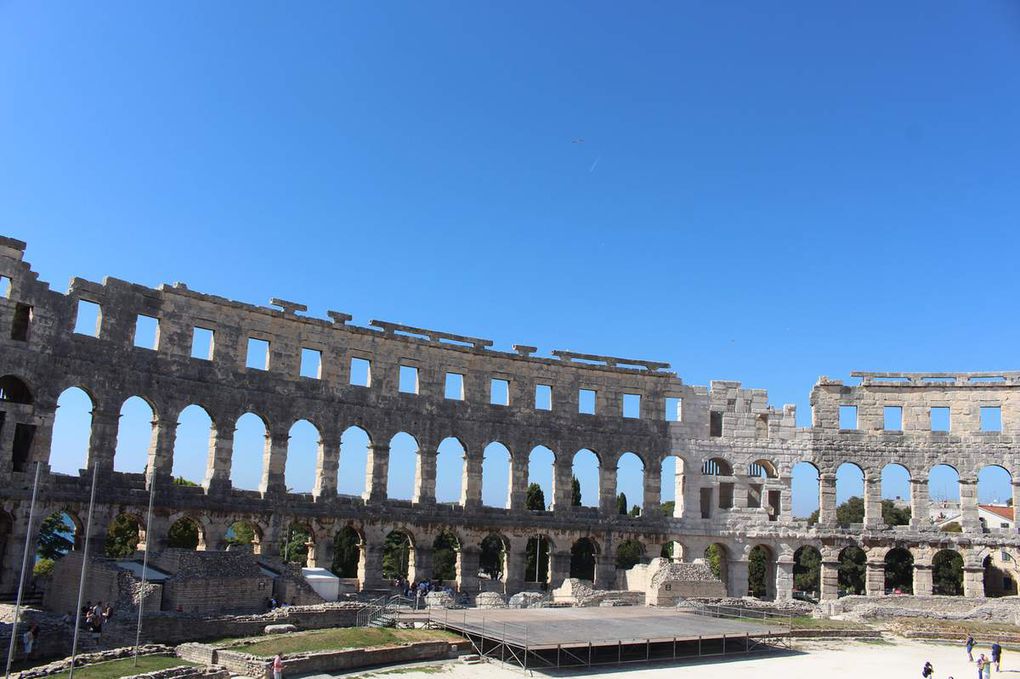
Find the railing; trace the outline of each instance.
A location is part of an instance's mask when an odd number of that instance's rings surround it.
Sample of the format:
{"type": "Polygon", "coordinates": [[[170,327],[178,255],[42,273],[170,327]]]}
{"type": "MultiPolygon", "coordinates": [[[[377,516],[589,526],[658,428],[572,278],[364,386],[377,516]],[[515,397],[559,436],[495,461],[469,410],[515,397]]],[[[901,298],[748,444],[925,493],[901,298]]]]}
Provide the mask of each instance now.
{"type": "Polygon", "coordinates": [[[357,614],[356,625],[360,627],[367,627],[381,618],[396,611],[398,608],[406,608],[415,609],[415,601],[399,595],[388,596],[384,595],[369,601],[357,614]]]}
{"type": "Polygon", "coordinates": [[[721,618],[744,619],[758,621],[765,623],[774,621],[792,630],[794,615],[761,609],[756,609],[734,606],[725,606],[717,604],[705,604],[681,609],[681,610],[703,616],[721,618]]]}

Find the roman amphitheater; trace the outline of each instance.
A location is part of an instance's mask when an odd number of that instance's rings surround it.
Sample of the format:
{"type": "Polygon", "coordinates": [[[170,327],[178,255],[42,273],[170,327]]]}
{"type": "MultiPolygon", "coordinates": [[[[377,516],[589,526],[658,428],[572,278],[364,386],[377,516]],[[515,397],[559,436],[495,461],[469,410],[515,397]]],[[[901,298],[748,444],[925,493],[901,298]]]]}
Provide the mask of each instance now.
{"type": "MultiPolygon", "coordinates": [[[[820,599],[837,598],[839,554],[851,546],[866,554],[866,594],[884,596],[887,555],[897,551],[912,560],[914,595],[932,594],[932,558],[946,549],[963,556],[963,596],[981,597],[1008,586],[988,569],[1020,559],[1016,533],[979,517],[977,477],[988,466],[1000,466],[1017,479],[1020,423],[1020,373],[858,373],[854,385],[821,376],[811,391],[811,427],[797,427],[794,406],[771,406],[766,391],[718,380],[706,387],[685,384],[667,363],[558,351],[542,357],[535,347],[515,345],[512,351],[496,351],[489,340],[378,321],[356,326],[348,314],[330,311],[328,320],[309,317],[301,304],[273,299],[268,307],[242,303],[168,284],[155,289],[111,278],[100,283],[74,278],[66,294],[51,290],[23,259],[25,243],[0,237],[0,275],[8,280],[0,308],[0,591],[16,589],[26,531],[35,462],[42,466],[39,516],[63,511],[76,522],[76,549],[82,541],[93,469],[99,478],[90,538],[101,545],[114,518],[124,514],[143,522],[154,486],[154,515],[143,542],[156,554],[164,548],[172,525],[184,519],[199,527],[199,551],[224,552],[230,527],[242,521],[254,529],[256,554],[271,560],[294,522],[308,528],[308,566],[330,565],[338,531],[354,530],[359,542],[358,588],[368,591],[382,587],[386,536],[399,531],[410,543],[412,579],[430,576],[434,538],[448,532],[456,537],[456,587],[466,592],[555,588],[571,575],[571,551],[586,540],[594,557],[594,586],[609,590],[617,586],[616,557],[620,544],[638,542],[645,556],[692,561],[717,544],[725,587],[730,597],[747,594],[749,554],[762,547],[768,556],[768,590],[761,597],[781,601],[793,597],[795,552],[810,546],[821,552],[820,599]],[[48,465],[59,396],[73,386],[86,392],[93,403],[86,469],[75,475],[53,473],[48,465]],[[213,421],[205,477],[199,487],[172,483],[178,413],[194,404],[213,421]],[[152,434],[145,474],[114,471],[121,405],[131,397],[142,397],[152,409],[152,434]],[[319,438],[314,487],[311,493],[290,493],[285,483],[290,427],[300,420],[314,424],[319,438]],[[959,473],[959,532],[945,532],[931,516],[929,471],[942,463],[959,473]],[[369,435],[363,495],[338,494],[341,436],[354,425],[369,435]],[[402,431],[417,442],[413,499],[387,498],[391,439],[402,431]],[[846,462],[861,468],[864,479],[864,522],[841,526],[836,515],[836,470],[846,462]],[[441,442],[452,437],[464,448],[461,500],[455,504],[436,501],[436,455],[441,442]],[[890,526],[883,521],[880,477],[890,463],[909,471],[910,524],[890,526]],[[509,493],[505,508],[482,505],[483,465],[486,448],[498,441],[509,453],[509,493]],[[792,515],[791,471],[800,462],[815,466],[819,487],[819,520],[810,526],[792,515]],[[554,451],[552,497],[543,510],[526,508],[529,456],[539,445],[554,451]],[[574,506],[570,498],[573,456],[584,449],[598,455],[598,506],[574,506]],[[639,517],[617,511],[617,466],[624,454],[637,456],[644,470],[639,517]],[[234,423],[244,414],[256,413],[267,429],[263,460],[242,460],[233,454],[234,423]],[[492,535],[501,540],[505,562],[497,581],[481,583],[478,575],[481,542],[492,535]],[[82,301],[97,304],[102,312],[94,336],[73,332],[82,301]],[[257,464],[263,467],[260,489],[243,491],[232,486],[232,470],[257,464]],[[663,462],[671,457],[676,501],[670,516],[662,511],[663,462]],[[141,317],[159,324],[154,348],[137,347],[133,335],[141,317]],[[266,365],[249,368],[246,353],[250,339],[269,343],[266,365]],[[532,574],[525,565],[529,543],[548,553],[548,568],[532,574]],[[212,333],[210,355],[194,358],[191,344],[197,328],[212,333]],[[307,351],[318,352],[322,367],[315,376],[301,376],[300,358],[307,351]],[[932,428],[932,409],[949,409],[951,430],[932,428]],[[992,432],[981,426],[981,413],[995,410],[1002,426],[992,432]],[[353,362],[369,367],[370,381],[352,385],[353,362]],[[443,388],[451,374],[463,384],[460,397],[451,399],[443,388]],[[400,370],[413,372],[415,389],[400,389],[400,370]],[[888,427],[889,409],[897,409],[902,426],[888,427]]],[[[1018,500],[1017,481],[1012,481],[1012,506],[1018,500]]]]}

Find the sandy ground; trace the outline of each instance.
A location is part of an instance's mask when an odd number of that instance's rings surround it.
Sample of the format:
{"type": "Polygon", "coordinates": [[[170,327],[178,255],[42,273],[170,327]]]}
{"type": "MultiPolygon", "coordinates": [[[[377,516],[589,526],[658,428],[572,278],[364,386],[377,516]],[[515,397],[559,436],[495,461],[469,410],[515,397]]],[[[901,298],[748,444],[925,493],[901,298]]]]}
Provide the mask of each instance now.
{"type": "MultiPolygon", "coordinates": [[[[717,659],[679,664],[605,666],[592,670],[555,671],[551,673],[529,672],[529,676],[611,676],[615,679],[660,679],[722,677],[753,677],[757,679],[786,679],[842,677],[859,677],[863,679],[920,679],[921,668],[926,660],[933,663],[936,679],[977,679],[976,663],[968,663],[963,647],[901,640],[887,643],[837,642],[800,642],[793,653],[752,656],[741,659],[717,659]]],[[[490,679],[519,679],[526,675],[521,671],[494,664],[466,665],[456,661],[440,664],[427,664],[414,667],[390,668],[347,675],[372,679],[476,679],[481,676],[490,679]]],[[[1002,673],[991,672],[993,679],[1020,679],[1020,651],[1005,650],[1002,673]]],[[[988,648],[975,649],[975,659],[981,651],[988,655],[988,648]]]]}

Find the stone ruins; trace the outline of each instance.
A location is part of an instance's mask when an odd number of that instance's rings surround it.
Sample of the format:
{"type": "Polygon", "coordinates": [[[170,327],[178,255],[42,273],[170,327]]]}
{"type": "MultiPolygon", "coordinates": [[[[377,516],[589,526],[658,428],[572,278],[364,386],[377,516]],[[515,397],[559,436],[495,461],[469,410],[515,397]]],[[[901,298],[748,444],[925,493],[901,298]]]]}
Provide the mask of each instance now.
{"type": "Polygon", "coordinates": [[[465,592],[559,588],[570,575],[571,548],[586,539],[595,555],[594,585],[600,589],[620,589],[615,564],[617,550],[626,540],[640,543],[647,563],[670,545],[676,561],[693,562],[717,544],[725,588],[731,597],[748,593],[748,555],[760,545],[768,553],[768,598],[789,599],[793,594],[794,554],[809,545],[821,553],[821,599],[837,598],[837,563],[842,550],[855,545],[866,553],[866,593],[885,595],[886,555],[904,549],[912,559],[914,594],[932,594],[932,558],[943,549],[962,555],[966,597],[984,596],[989,559],[1015,565],[1020,555],[1016,533],[979,518],[976,477],[990,464],[1010,471],[1015,507],[1020,425],[1020,373],[855,373],[856,385],[821,377],[811,390],[812,426],[797,428],[794,405],[770,406],[765,390],[744,388],[739,382],[713,381],[708,387],[686,385],[665,363],[559,351],[542,358],[535,347],[515,345],[512,352],[493,350],[491,341],[380,321],[353,326],[350,315],[331,311],[327,320],[305,316],[302,304],[274,299],[267,308],[195,292],[180,283],[154,289],[111,278],[100,283],[74,278],[66,295],[51,290],[23,259],[25,243],[0,237],[0,363],[0,592],[15,590],[26,534],[35,462],[43,465],[40,516],[66,511],[83,533],[93,467],[100,471],[91,538],[100,546],[113,520],[123,513],[145,523],[151,483],[156,486],[154,522],[143,538],[156,553],[165,547],[170,526],[185,518],[200,528],[199,550],[225,550],[230,525],[242,520],[254,528],[256,553],[272,559],[292,522],[306,527],[310,535],[308,565],[330,566],[337,531],[351,527],[360,541],[359,588],[381,587],[386,536],[397,530],[411,542],[411,578],[431,575],[433,539],[446,530],[457,538],[457,587],[465,592]],[[58,397],[72,386],[86,391],[93,403],[86,469],[77,475],[55,474],[48,468],[58,397]],[[213,422],[205,479],[197,488],[171,482],[178,414],[191,403],[203,407],[213,422]],[[145,399],[154,413],[146,473],[115,472],[114,459],[121,406],[132,395],[145,399]],[[313,423],[319,435],[316,478],[312,493],[289,493],[284,481],[290,427],[300,419],[313,423]],[[370,435],[363,497],[337,493],[341,434],[355,424],[370,435]],[[928,472],[941,463],[959,472],[959,532],[945,532],[931,519],[928,472]],[[387,499],[389,443],[398,432],[410,433],[418,444],[412,500],[387,499]],[[901,464],[910,473],[910,524],[890,527],[883,521],[879,479],[887,464],[901,464]],[[483,451],[494,441],[511,451],[508,507],[482,506],[483,451]],[[465,451],[460,503],[436,502],[436,450],[447,437],[456,437],[465,451]],[[835,471],[849,461],[864,474],[864,524],[840,525],[836,516],[835,471]],[[819,521],[812,526],[792,516],[791,469],[803,461],[817,468],[820,492],[819,521]],[[529,455],[540,444],[555,452],[551,508],[526,509],[529,455]],[[644,470],[641,516],[621,515],[616,509],[618,460],[627,452],[640,457],[644,470]],[[583,448],[596,452],[599,462],[599,506],[571,506],[572,457],[583,448]],[[232,454],[235,423],[245,413],[256,413],[267,426],[264,460],[239,460],[232,454]],[[478,576],[480,543],[496,535],[505,549],[501,580],[482,584],[478,576]],[[669,517],[662,511],[660,469],[669,456],[676,457],[676,506],[669,517]],[[238,490],[231,484],[231,468],[258,463],[264,469],[259,490],[238,490]],[[81,300],[100,306],[95,337],[73,332],[81,300]],[[140,316],[159,324],[155,348],[136,347],[133,336],[140,316]],[[533,540],[549,558],[545,574],[526,572],[526,549],[533,540]],[[249,338],[268,342],[268,361],[258,368],[245,367],[249,338]],[[300,375],[302,350],[318,352],[322,362],[317,377],[300,375]],[[210,356],[191,356],[196,328],[212,333],[210,356]],[[932,430],[932,409],[949,409],[949,431],[932,430]],[[981,415],[988,408],[1000,415],[1000,431],[982,430],[981,415]],[[350,384],[354,359],[368,367],[370,383],[350,384]],[[444,388],[448,374],[462,381],[462,398],[448,398],[444,388]],[[399,389],[402,368],[416,377],[412,394],[399,389]],[[887,428],[889,408],[898,409],[901,427],[887,428]],[[593,412],[584,412],[582,394],[595,400],[593,412]]]}

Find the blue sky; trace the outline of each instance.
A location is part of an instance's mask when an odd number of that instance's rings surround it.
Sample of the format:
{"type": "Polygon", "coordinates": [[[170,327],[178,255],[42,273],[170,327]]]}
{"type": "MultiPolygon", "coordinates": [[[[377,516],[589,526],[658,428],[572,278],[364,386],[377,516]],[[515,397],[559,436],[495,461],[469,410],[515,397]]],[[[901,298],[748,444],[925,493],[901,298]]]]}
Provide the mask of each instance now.
{"type": "Polygon", "coordinates": [[[109,275],[153,285],[180,280],[194,288],[261,304],[273,295],[355,314],[355,322],[378,318],[493,338],[501,348],[515,343],[668,360],[688,384],[731,378],[769,389],[773,404],[797,403],[800,424],[809,423],[807,396],[818,374],[844,378],[850,370],[990,370],[1016,368],[1020,318],[1012,311],[1020,289],[1013,261],[1020,239],[1020,5],[1005,0],[980,2],[820,3],[441,3],[107,3],[101,12],[82,4],[0,2],[0,232],[30,241],[28,257],[57,290],[74,274],[97,280],[109,275]]]}

